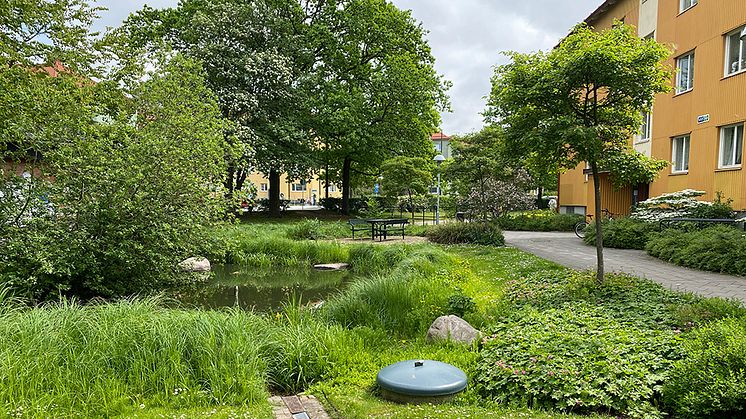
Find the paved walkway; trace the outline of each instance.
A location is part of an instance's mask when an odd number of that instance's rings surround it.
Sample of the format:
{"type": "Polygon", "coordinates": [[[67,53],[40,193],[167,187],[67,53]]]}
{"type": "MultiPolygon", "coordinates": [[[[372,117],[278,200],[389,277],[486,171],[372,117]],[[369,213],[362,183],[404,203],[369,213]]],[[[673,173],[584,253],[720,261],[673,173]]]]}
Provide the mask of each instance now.
{"type": "MultiPolygon", "coordinates": [[[[604,248],[604,255],[606,272],[621,272],[647,278],[674,290],[689,291],[708,297],[717,297],[736,298],[746,303],[746,278],[696,270],[680,267],[649,256],[646,252],[638,250],[604,248]]],[[[595,247],[587,246],[572,233],[542,232],[523,232],[505,231],[506,244],[567,267],[580,270],[595,269],[596,263],[595,247]]]]}

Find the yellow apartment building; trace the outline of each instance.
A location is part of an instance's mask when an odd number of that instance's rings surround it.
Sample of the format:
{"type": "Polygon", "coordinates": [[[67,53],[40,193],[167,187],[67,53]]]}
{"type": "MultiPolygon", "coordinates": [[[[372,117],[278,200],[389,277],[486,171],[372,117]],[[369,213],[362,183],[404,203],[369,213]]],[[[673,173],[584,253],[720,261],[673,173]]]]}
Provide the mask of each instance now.
{"type": "MultiPolygon", "coordinates": [[[[307,180],[288,181],[287,174],[282,174],[280,180],[280,191],[282,199],[290,200],[296,202],[302,201],[307,203],[311,203],[315,200],[316,204],[326,196],[325,185],[324,179],[315,176],[307,180]]],[[[259,172],[253,172],[247,176],[247,182],[253,183],[257,189],[258,199],[269,199],[269,179],[259,172]]],[[[341,190],[337,185],[329,183],[329,198],[341,198],[342,195],[341,190]]]]}
{"type": "MultiPolygon", "coordinates": [[[[652,37],[674,49],[668,64],[675,70],[672,93],[658,95],[650,113],[646,114],[639,134],[631,140],[635,149],[649,156],[672,162],[652,184],[634,185],[615,191],[605,174],[601,178],[602,206],[614,213],[628,214],[634,204],[651,196],[688,189],[705,190],[703,199],[712,200],[718,191],[731,200],[736,210],[746,210],[746,176],[743,169],[743,141],[746,116],[746,0],[606,0],[585,21],[598,30],[609,28],[616,19],[636,27],[640,37],[652,37]]],[[[563,213],[590,213],[594,211],[593,182],[583,164],[560,175],[559,186],[559,210],[563,213]]]]}

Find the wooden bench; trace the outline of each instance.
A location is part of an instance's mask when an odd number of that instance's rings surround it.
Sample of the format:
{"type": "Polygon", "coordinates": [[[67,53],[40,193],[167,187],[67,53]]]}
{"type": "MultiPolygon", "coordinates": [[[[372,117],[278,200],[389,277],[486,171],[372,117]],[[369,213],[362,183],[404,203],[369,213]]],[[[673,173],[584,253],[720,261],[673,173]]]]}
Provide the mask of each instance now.
{"type": "Polygon", "coordinates": [[[355,238],[355,231],[366,231],[370,232],[372,237],[372,225],[365,219],[350,219],[348,222],[351,228],[353,241],[355,238]]]}

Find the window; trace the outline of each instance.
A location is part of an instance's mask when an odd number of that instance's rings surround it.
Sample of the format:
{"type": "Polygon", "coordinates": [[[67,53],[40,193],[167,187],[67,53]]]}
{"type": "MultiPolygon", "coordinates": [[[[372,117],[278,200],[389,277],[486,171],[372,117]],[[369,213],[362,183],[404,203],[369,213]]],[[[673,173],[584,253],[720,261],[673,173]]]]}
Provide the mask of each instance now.
{"type": "Polygon", "coordinates": [[[434,143],[435,152],[441,153],[442,151],[442,143],[438,142],[434,143]]]}
{"type": "Polygon", "coordinates": [[[725,74],[728,75],[740,72],[746,70],[746,41],[740,39],[742,32],[746,27],[742,26],[742,27],[728,34],[726,38],[726,63],[725,74]]]}
{"type": "Polygon", "coordinates": [[[725,168],[740,167],[742,162],[743,148],[743,144],[744,124],[740,124],[721,128],[720,155],[719,168],[725,168]]]}
{"type": "Polygon", "coordinates": [[[694,6],[698,3],[698,0],[680,0],[680,13],[682,13],[687,10],[694,6]]]}
{"type": "Polygon", "coordinates": [[[676,61],[677,67],[676,94],[689,91],[693,88],[694,70],[694,51],[678,58],[676,61]]]}
{"type": "Polygon", "coordinates": [[[307,185],[305,181],[301,181],[301,183],[296,183],[292,184],[291,190],[294,192],[306,192],[307,190],[307,185]]]}
{"type": "Polygon", "coordinates": [[[328,187],[328,191],[331,192],[336,192],[337,190],[337,189],[336,185],[332,184],[331,183],[328,187]]]}
{"type": "Polygon", "coordinates": [[[689,165],[690,141],[690,135],[683,136],[672,138],[672,173],[683,173],[688,171],[689,165]]]}
{"type": "Polygon", "coordinates": [[[260,191],[263,192],[267,192],[268,190],[268,184],[266,183],[261,183],[260,186],[260,191]]]}
{"type": "Polygon", "coordinates": [[[652,126],[652,112],[643,112],[643,122],[640,131],[640,141],[645,141],[650,140],[651,136],[652,126]]]}

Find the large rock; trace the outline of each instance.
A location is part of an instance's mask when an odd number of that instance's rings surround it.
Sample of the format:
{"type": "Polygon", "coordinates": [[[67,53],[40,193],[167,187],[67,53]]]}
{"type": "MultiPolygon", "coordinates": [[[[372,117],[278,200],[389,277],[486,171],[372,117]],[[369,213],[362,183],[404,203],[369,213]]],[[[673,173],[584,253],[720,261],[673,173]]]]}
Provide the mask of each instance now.
{"type": "Polygon", "coordinates": [[[476,339],[479,338],[480,332],[473,327],[467,322],[458,316],[452,315],[438,317],[428,329],[427,336],[427,340],[450,340],[463,343],[470,344],[476,339]]]}
{"type": "Polygon", "coordinates": [[[191,257],[181,262],[180,262],[178,266],[181,271],[186,272],[211,272],[211,265],[209,260],[205,258],[199,257],[191,257]]]}

